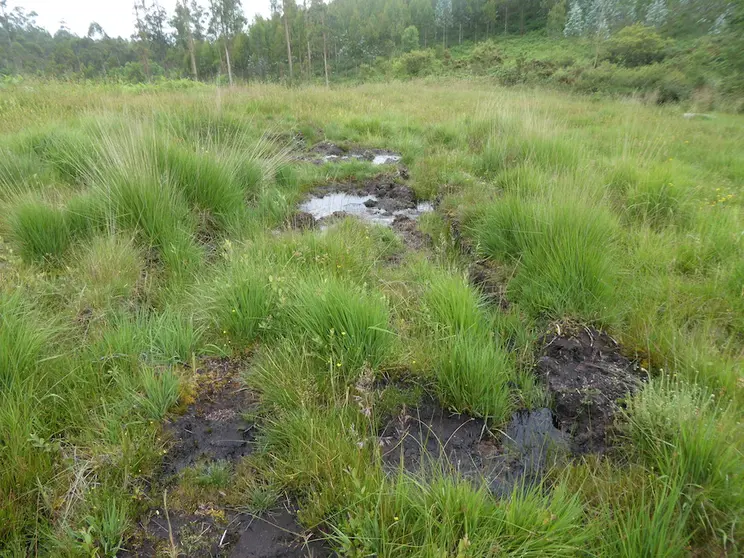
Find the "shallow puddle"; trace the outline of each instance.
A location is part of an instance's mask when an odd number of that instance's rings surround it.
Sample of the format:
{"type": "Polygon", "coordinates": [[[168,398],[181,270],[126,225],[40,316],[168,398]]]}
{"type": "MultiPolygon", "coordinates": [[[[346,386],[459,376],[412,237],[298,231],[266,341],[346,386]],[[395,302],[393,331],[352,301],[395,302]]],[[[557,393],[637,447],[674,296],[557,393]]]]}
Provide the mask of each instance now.
{"type": "Polygon", "coordinates": [[[319,196],[313,196],[300,205],[300,210],[311,215],[317,220],[324,219],[336,214],[346,214],[358,217],[366,221],[391,227],[397,217],[406,217],[414,220],[424,213],[433,211],[432,203],[426,202],[418,203],[413,207],[398,209],[393,209],[376,195],[358,195],[341,192],[334,192],[319,196]]]}
{"type": "Polygon", "coordinates": [[[366,161],[376,166],[396,164],[402,160],[402,155],[395,152],[383,149],[356,147],[348,150],[330,142],[321,142],[309,150],[309,153],[298,156],[297,159],[317,164],[342,162],[355,160],[360,161],[366,161]]]}

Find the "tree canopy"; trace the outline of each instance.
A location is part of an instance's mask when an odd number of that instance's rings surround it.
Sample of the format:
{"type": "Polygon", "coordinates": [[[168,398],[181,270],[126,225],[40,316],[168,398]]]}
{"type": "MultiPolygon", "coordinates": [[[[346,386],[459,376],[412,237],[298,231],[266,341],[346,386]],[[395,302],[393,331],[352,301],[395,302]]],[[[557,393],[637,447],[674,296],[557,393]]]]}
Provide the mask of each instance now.
{"type": "Polygon", "coordinates": [[[273,0],[271,15],[246,22],[239,0],[210,0],[206,6],[195,0],[179,0],[171,15],[155,0],[135,0],[133,6],[136,22],[131,38],[111,38],[99,24],[92,22],[86,36],[80,37],[63,28],[52,34],[36,24],[35,13],[8,6],[8,0],[0,0],[0,74],[42,75],[63,78],[101,78],[143,82],[161,76],[211,80],[221,76],[246,80],[320,79],[326,74],[344,75],[376,60],[420,48],[486,40],[497,34],[516,34],[545,29],[553,37],[564,35],[608,38],[620,29],[633,24],[651,25],[667,37],[728,33],[741,21],[741,1],[723,0],[291,0],[273,0]]]}

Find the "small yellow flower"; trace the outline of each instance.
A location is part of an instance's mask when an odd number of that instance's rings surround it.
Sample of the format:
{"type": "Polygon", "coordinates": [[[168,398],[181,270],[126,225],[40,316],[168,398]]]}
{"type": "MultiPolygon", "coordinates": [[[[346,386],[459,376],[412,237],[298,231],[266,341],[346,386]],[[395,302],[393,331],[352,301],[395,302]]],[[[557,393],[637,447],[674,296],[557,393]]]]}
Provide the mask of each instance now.
{"type": "Polygon", "coordinates": [[[394,518],[395,521],[398,521],[399,519],[398,515],[397,517],[396,515],[394,518]]]}
{"type": "Polygon", "coordinates": [[[336,364],[337,367],[341,367],[342,365],[340,362],[336,364]]]}

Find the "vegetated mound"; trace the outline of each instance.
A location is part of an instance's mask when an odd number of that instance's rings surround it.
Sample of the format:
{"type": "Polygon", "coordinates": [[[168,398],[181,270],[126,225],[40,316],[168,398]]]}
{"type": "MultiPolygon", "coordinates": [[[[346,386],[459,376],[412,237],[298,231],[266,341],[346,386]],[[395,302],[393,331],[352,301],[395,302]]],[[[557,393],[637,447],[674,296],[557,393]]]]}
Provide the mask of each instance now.
{"type": "MultiPolygon", "coordinates": [[[[140,519],[140,527],[124,556],[148,557],[176,553],[192,557],[281,558],[300,558],[309,555],[317,557],[332,556],[330,550],[319,540],[312,540],[296,519],[296,509],[287,502],[259,515],[223,506],[203,503],[195,510],[166,508],[167,501],[163,495],[153,494],[154,506],[140,519]]],[[[173,440],[163,464],[163,483],[177,484],[179,473],[193,466],[233,466],[253,452],[254,425],[242,416],[255,402],[253,395],[240,381],[240,373],[247,363],[242,359],[216,357],[203,359],[195,372],[195,400],[184,413],[165,425],[165,431],[173,440]]]]}
{"type": "Polygon", "coordinates": [[[638,391],[644,378],[639,366],[622,355],[618,343],[607,334],[592,328],[585,328],[573,333],[560,333],[547,340],[537,364],[537,373],[544,381],[555,402],[555,414],[560,429],[571,434],[573,451],[577,453],[600,452],[606,449],[616,413],[622,400],[638,391]]]}
{"type": "Polygon", "coordinates": [[[388,226],[392,226],[396,219],[404,217],[415,220],[423,213],[433,210],[432,204],[418,200],[413,189],[402,183],[394,175],[382,174],[368,180],[329,184],[313,190],[307,199],[300,206],[300,210],[291,221],[303,228],[308,228],[309,215],[322,224],[327,219],[340,216],[352,215],[369,222],[388,226]]]}
{"type": "Polygon", "coordinates": [[[401,465],[409,472],[427,471],[434,467],[445,469],[441,472],[455,474],[477,482],[483,480],[492,492],[499,496],[508,496],[517,485],[538,483],[554,459],[565,453],[568,447],[566,435],[554,426],[552,411],[544,408],[531,411],[520,411],[514,414],[511,421],[498,436],[490,430],[486,421],[463,414],[453,414],[432,400],[425,400],[415,409],[404,408],[384,426],[379,437],[384,462],[393,472],[401,465]]]}

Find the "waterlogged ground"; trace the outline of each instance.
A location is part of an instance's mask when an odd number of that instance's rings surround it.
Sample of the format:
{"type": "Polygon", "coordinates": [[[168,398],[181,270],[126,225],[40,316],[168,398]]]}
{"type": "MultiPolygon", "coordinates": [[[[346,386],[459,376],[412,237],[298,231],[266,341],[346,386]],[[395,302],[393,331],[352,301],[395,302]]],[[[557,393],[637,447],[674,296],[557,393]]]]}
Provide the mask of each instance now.
{"type": "Polygon", "coordinates": [[[734,114],[689,120],[696,107],[655,107],[631,100],[607,101],[461,84],[367,86],[344,90],[198,87],[181,91],[42,84],[3,89],[0,147],[0,555],[297,557],[302,556],[655,556],[736,556],[742,551],[744,499],[742,339],[744,335],[742,204],[744,120],[734,114]]]}

